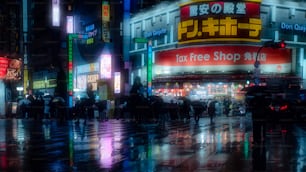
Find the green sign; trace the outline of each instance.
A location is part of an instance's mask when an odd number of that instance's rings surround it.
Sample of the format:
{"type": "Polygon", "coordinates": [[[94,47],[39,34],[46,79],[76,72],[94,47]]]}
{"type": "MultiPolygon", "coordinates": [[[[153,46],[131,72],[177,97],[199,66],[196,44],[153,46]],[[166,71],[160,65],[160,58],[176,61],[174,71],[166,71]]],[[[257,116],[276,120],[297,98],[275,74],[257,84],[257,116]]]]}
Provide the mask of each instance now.
{"type": "Polygon", "coordinates": [[[147,43],[149,41],[145,38],[134,38],[134,42],[139,43],[147,43]]]}

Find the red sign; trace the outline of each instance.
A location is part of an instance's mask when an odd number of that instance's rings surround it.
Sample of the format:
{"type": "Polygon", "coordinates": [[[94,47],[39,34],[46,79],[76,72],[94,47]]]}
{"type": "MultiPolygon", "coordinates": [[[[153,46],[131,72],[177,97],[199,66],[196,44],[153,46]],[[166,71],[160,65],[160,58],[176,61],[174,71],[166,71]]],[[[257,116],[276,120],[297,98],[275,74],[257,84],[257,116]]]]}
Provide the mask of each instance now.
{"type": "Polygon", "coordinates": [[[286,73],[291,71],[291,49],[283,49],[263,48],[257,56],[257,52],[260,47],[252,46],[206,46],[204,47],[196,47],[184,48],[158,52],[156,53],[155,64],[160,67],[162,66],[169,67],[184,67],[180,70],[188,69],[187,68],[193,71],[210,70],[218,71],[245,70],[249,70],[254,68],[254,64],[257,59],[260,63],[260,67],[265,70],[271,72],[275,71],[272,68],[275,65],[275,70],[279,72],[286,73]],[[196,68],[191,69],[192,65],[196,68]]]}
{"type": "Polygon", "coordinates": [[[16,80],[21,79],[21,71],[20,71],[22,63],[20,60],[14,59],[9,59],[5,57],[0,57],[0,79],[16,80]]]}
{"type": "Polygon", "coordinates": [[[6,76],[7,70],[9,63],[9,62],[8,58],[2,57],[0,57],[0,79],[4,79],[6,76]]]}

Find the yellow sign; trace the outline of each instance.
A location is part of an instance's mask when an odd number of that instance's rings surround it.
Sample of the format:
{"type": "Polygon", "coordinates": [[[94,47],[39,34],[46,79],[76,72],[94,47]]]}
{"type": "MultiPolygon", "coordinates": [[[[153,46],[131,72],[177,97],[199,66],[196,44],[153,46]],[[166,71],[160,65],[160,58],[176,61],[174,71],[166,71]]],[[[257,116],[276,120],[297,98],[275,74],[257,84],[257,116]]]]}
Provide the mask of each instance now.
{"type": "Polygon", "coordinates": [[[212,41],[242,41],[259,42],[262,28],[262,25],[260,17],[260,1],[254,1],[251,0],[247,1],[237,1],[233,2],[215,1],[202,1],[192,2],[187,4],[181,5],[180,14],[181,12],[181,20],[178,26],[178,40],[180,44],[187,43],[195,42],[212,41]]]}
{"type": "Polygon", "coordinates": [[[105,21],[109,22],[110,20],[110,6],[108,2],[104,1],[102,3],[102,21],[107,22],[105,21]]]}

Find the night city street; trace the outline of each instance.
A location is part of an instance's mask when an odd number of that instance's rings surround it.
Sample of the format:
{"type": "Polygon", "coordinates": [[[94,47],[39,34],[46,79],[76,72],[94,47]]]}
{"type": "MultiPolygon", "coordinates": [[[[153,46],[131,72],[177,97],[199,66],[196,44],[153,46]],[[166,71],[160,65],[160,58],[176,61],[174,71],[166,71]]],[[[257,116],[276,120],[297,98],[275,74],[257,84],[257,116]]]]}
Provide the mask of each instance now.
{"type": "Polygon", "coordinates": [[[208,117],[202,117],[197,125],[193,119],[189,121],[179,120],[169,121],[163,126],[153,123],[137,124],[133,122],[121,119],[111,119],[105,122],[92,119],[86,122],[81,119],[79,124],[72,120],[62,122],[55,120],[48,120],[38,121],[31,119],[0,119],[0,165],[1,171],[46,171],[50,172],[73,171],[97,171],[154,172],[168,172],[172,171],[179,172],[226,171],[254,171],[301,172],[306,170],[306,153],[305,149],[306,135],[306,125],[294,125],[286,131],[275,130],[268,130],[266,142],[257,146],[252,145],[252,123],[249,113],[245,116],[225,117],[219,116],[215,118],[215,124],[210,124],[208,117]]]}
{"type": "Polygon", "coordinates": [[[106,0],[1,0],[0,7],[0,172],[217,172],[306,172],[306,0],[106,0]]]}

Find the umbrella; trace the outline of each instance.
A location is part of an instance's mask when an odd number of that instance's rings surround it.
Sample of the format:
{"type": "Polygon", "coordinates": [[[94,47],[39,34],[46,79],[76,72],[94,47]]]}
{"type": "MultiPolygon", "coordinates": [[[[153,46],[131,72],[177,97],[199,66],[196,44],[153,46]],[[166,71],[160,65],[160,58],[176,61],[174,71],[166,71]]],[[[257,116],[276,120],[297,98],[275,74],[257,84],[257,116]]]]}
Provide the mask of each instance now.
{"type": "Polygon", "coordinates": [[[266,94],[274,93],[283,92],[281,88],[277,86],[253,86],[249,87],[246,87],[241,90],[241,91],[246,93],[246,95],[247,95],[266,94]]]}
{"type": "Polygon", "coordinates": [[[61,97],[54,97],[52,101],[52,103],[60,102],[63,103],[66,101],[61,97]]]}
{"type": "Polygon", "coordinates": [[[19,99],[18,105],[22,105],[23,104],[28,105],[32,102],[31,101],[25,98],[24,98],[20,100],[19,99]]]}

